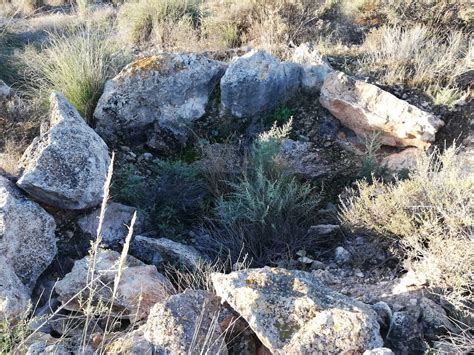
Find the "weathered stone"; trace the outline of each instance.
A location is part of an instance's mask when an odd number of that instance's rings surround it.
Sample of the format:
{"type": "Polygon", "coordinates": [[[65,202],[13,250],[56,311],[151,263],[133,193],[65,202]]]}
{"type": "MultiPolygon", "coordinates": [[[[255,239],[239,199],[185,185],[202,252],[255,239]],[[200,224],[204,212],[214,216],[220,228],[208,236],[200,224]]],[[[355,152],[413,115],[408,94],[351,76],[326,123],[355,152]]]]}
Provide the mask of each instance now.
{"type": "Polygon", "coordinates": [[[376,314],[369,306],[338,293],[324,286],[311,274],[303,271],[292,271],[265,267],[261,269],[249,269],[228,274],[213,273],[211,278],[217,294],[245,319],[264,345],[274,354],[311,354],[315,353],[336,354],[347,352],[362,352],[367,349],[383,346],[376,314]]]}
{"type": "Polygon", "coordinates": [[[163,54],[144,57],[129,64],[114,78],[107,82],[94,114],[97,123],[96,128],[97,132],[108,141],[114,142],[118,139],[130,143],[141,137],[156,124],[178,136],[186,135],[186,126],[204,115],[210,96],[217,84],[225,69],[225,64],[198,54],[163,54]]]}
{"type": "Polygon", "coordinates": [[[282,139],[280,146],[280,151],[276,158],[277,160],[291,168],[294,173],[308,179],[321,177],[327,174],[333,170],[330,164],[325,160],[312,143],[297,141],[290,139],[282,139]]]}
{"type": "Polygon", "coordinates": [[[4,257],[6,262],[12,267],[15,273],[26,286],[30,288],[33,287],[41,273],[47,268],[55,256],[57,252],[55,233],[56,225],[54,219],[42,208],[36,203],[30,200],[11,182],[5,178],[0,176],[0,254],[4,257]]]}
{"type": "Polygon", "coordinates": [[[234,60],[230,65],[221,79],[221,102],[224,110],[237,117],[247,117],[273,109],[291,97],[299,87],[301,70],[300,66],[295,63],[281,62],[275,57],[261,50],[254,50],[234,60]]]}
{"type": "MultiPolygon", "coordinates": [[[[118,203],[112,202],[107,204],[101,233],[103,242],[107,247],[115,246],[124,240],[128,232],[127,225],[129,227],[135,208],[118,203]]],[[[79,219],[78,224],[83,233],[86,233],[92,236],[96,236],[99,221],[100,209],[97,210],[79,219]]],[[[141,224],[139,220],[137,220],[134,226],[134,233],[140,233],[141,229],[141,224]]]]}
{"type": "Polygon", "coordinates": [[[308,234],[311,235],[324,236],[328,236],[335,235],[341,232],[341,229],[339,225],[327,224],[321,224],[319,225],[311,226],[308,231],[308,234]]]}
{"type": "Polygon", "coordinates": [[[418,158],[419,159],[425,154],[422,149],[414,148],[407,148],[402,151],[398,153],[394,153],[387,156],[381,161],[381,165],[392,171],[413,170],[416,166],[418,158]]]}
{"type": "Polygon", "coordinates": [[[11,88],[4,82],[1,79],[0,82],[0,99],[3,99],[8,98],[11,96],[12,92],[11,88]]]}
{"type": "Polygon", "coordinates": [[[312,44],[304,43],[295,49],[293,56],[292,61],[300,64],[302,68],[301,79],[301,87],[306,91],[310,93],[319,92],[327,75],[333,71],[334,71],[329,64],[325,61],[312,44]]]}
{"type": "Polygon", "coordinates": [[[220,309],[220,300],[209,292],[200,290],[188,290],[183,293],[172,296],[163,303],[158,303],[152,308],[145,327],[145,338],[159,349],[158,354],[185,354],[194,353],[227,354],[227,350],[222,332],[217,320],[220,309]]]}
{"type": "Polygon", "coordinates": [[[66,209],[81,209],[95,206],[99,204],[102,198],[104,184],[110,160],[107,147],[103,140],[89,127],[76,110],[63,95],[53,91],[50,99],[51,103],[50,122],[49,130],[37,137],[24,153],[20,163],[22,174],[16,184],[36,199],[53,206],[66,209]]]}
{"type": "Polygon", "coordinates": [[[107,346],[105,351],[109,354],[117,354],[140,355],[151,355],[155,354],[153,345],[144,338],[144,334],[143,327],[140,328],[131,332],[127,332],[122,336],[116,336],[114,340],[109,344],[107,346]]]}
{"type": "Polygon", "coordinates": [[[186,245],[164,238],[160,238],[156,239],[142,236],[135,236],[132,241],[131,246],[130,253],[146,263],[158,266],[163,263],[176,265],[179,264],[191,269],[195,267],[203,258],[197,250],[191,246],[186,245]]]}
{"type": "Polygon", "coordinates": [[[337,264],[339,265],[343,265],[348,263],[351,259],[351,254],[344,248],[340,246],[335,249],[335,254],[334,258],[337,264]]]}
{"type": "Polygon", "coordinates": [[[381,348],[377,348],[369,350],[364,351],[363,355],[394,355],[393,351],[392,350],[388,348],[380,347],[381,348]]]}
{"type": "MultiPolygon", "coordinates": [[[[137,259],[129,256],[122,273],[116,296],[113,302],[115,312],[134,321],[146,318],[151,308],[155,303],[164,301],[175,291],[170,282],[151,265],[145,265],[137,259]]],[[[83,299],[87,299],[90,290],[94,290],[93,297],[95,302],[103,301],[108,305],[111,300],[113,285],[119,266],[119,253],[109,250],[99,249],[96,256],[96,261],[94,269],[95,280],[86,289],[88,274],[88,268],[91,261],[90,255],[75,262],[72,271],[56,284],[55,291],[59,296],[59,300],[64,303],[68,302],[65,308],[71,310],[79,310],[78,297],[74,298],[77,293],[81,293],[83,299]]]]}
{"type": "Polygon", "coordinates": [[[415,107],[376,86],[353,78],[341,72],[336,71],[327,75],[321,90],[320,103],[345,125],[354,131],[358,136],[365,137],[375,132],[381,132],[380,139],[382,144],[394,146],[413,146],[426,149],[435,139],[435,134],[445,123],[433,115],[415,107]]]}
{"type": "Polygon", "coordinates": [[[23,284],[16,274],[11,266],[7,262],[3,256],[0,256],[0,319],[7,319],[9,320],[21,317],[26,311],[28,307],[29,291],[23,284]]]}
{"type": "Polygon", "coordinates": [[[407,311],[401,311],[399,312],[394,312],[386,340],[391,349],[395,350],[397,353],[404,354],[423,353],[425,349],[425,345],[423,341],[423,333],[421,325],[418,320],[419,314],[417,315],[407,311]]]}

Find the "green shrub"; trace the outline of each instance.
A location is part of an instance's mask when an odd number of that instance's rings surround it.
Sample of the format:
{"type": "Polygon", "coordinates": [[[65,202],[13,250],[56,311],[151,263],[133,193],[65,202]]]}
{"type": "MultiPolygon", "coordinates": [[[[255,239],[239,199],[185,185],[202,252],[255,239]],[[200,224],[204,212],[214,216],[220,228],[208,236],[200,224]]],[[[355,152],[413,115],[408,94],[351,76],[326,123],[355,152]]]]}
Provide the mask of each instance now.
{"type": "Polygon", "coordinates": [[[49,43],[40,50],[30,47],[23,52],[20,58],[25,66],[25,70],[31,89],[31,96],[39,96],[44,104],[48,105],[48,98],[52,90],[56,90],[64,94],[85,118],[90,121],[97,101],[101,94],[106,80],[114,76],[129,59],[128,55],[118,49],[113,40],[111,30],[107,30],[87,24],[83,24],[66,33],[52,34],[49,43]]]}
{"type": "Polygon", "coordinates": [[[311,241],[305,239],[305,234],[312,221],[319,202],[319,197],[309,183],[302,183],[296,179],[281,161],[277,158],[281,139],[288,135],[291,127],[291,121],[281,128],[274,127],[268,132],[261,134],[251,148],[247,156],[246,169],[240,179],[236,182],[229,183],[230,192],[219,199],[214,210],[216,224],[213,231],[215,238],[226,247],[234,258],[241,254],[249,256],[257,265],[261,265],[276,261],[288,253],[292,253],[298,249],[310,247],[311,241]]]}
{"type": "Polygon", "coordinates": [[[430,281],[431,287],[441,293],[443,298],[452,304],[456,311],[468,313],[473,301],[471,290],[473,282],[472,266],[474,262],[474,241],[472,237],[474,222],[474,176],[465,159],[458,155],[456,148],[451,147],[442,154],[436,152],[419,160],[416,168],[407,179],[388,184],[377,180],[370,184],[365,181],[359,182],[342,201],[341,219],[345,226],[355,232],[364,232],[376,238],[384,240],[406,261],[407,267],[423,273],[430,281]]]}
{"type": "Polygon", "coordinates": [[[190,164],[180,161],[161,161],[152,164],[148,167],[152,175],[147,175],[132,165],[126,165],[115,172],[111,191],[114,199],[123,203],[137,207],[140,213],[145,219],[150,228],[159,228],[161,232],[177,235],[182,231],[184,226],[192,225],[201,218],[206,208],[206,200],[208,193],[207,187],[197,168],[190,164]]]}

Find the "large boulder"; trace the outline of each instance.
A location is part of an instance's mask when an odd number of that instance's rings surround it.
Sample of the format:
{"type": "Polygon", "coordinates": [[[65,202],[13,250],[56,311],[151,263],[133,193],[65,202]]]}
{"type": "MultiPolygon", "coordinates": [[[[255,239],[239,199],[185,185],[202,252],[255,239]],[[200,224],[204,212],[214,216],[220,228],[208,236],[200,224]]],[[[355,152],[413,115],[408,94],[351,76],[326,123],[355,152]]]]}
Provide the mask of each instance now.
{"type": "Polygon", "coordinates": [[[153,307],[151,311],[144,329],[145,339],[152,343],[156,347],[158,354],[227,354],[227,349],[225,343],[223,334],[218,322],[218,316],[221,308],[219,299],[213,295],[206,291],[188,289],[183,293],[175,295],[171,297],[163,303],[158,303],[153,307]]]}
{"type": "Polygon", "coordinates": [[[101,138],[87,125],[78,112],[61,93],[53,92],[50,98],[51,103],[50,114],[50,125],[48,130],[35,139],[25,152],[20,162],[22,173],[16,184],[37,200],[56,207],[66,209],[83,209],[98,205],[102,198],[104,185],[110,160],[107,146],[101,138]]]}
{"type": "MultiPolygon", "coordinates": [[[[104,220],[102,224],[102,230],[101,235],[103,244],[109,247],[118,246],[125,238],[128,232],[127,226],[129,226],[133,215],[136,209],[119,203],[112,202],[107,204],[105,212],[104,220]]],[[[100,208],[94,211],[85,215],[78,220],[78,225],[82,232],[95,238],[99,222],[100,208]]],[[[134,226],[134,232],[139,233],[142,225],[138,219],[134,226]]]]}
{"type": "Polygon", "coordinates": [[[320,91],[326,77],[330,73],[334,71],[331,66],[327,63],[314,47],[312,44],[304,43],[295,49],[293,54],[292,61],[301,65],[302,69],[301,78],[301,86],[303,90],[309,93],[316,93],[320,91]]]}
{"type": "Polygon", "coordinates": [[[193,247],[164,238],[152,238],[136,235],[131,242],[130,254],[148,264],[152,264],[158,267],[163,264],[181,265],[191,270],[195,268],[203,258],[199,252],[193,247]]]}
{"type": "Polygon", "coordinates": [[[54,219],[41,207],[36,203],[30,200],[11,182],[5,178],[0,176],[0,254],[4,257],[6,262],[12,267],[15,273],[24,284],[29,288],[33,287],[41,273],[50,265],[57,252],[55,233],[56,225],[54,219]]]}
{"type": "Polygon", "coordinates": [[[338,293],[324,286],[311,273],[266,267],[261,269],[251,269],[227,274],[213,273],[211,278],[217,294],[245,319],[264,345],[274,354],[307,354],[322,353],[329,354],[352,353],[361,353],[365,350],[383,346],[376,314],[369,306],[338,293]]]}
{"type": "Polygon", "coordinates": [[[101,302],[108,304],[113,301],[114,313],[134,321],[145,319],[148,315],[151,308],[155,303],[165,301],[175,290],[171,283],[152,266],[144,264],[138,260],[129,256],[122,272],[115,299],[111,300],[114,280],[119,268],[119,253],[110,250],[98,249],[95,259],[95,265],[92,269],[91,263],[93,259],[88,256],[75,262],[72,271],[56,284],[55,290],[67,310],[81,310],[79,299],[86,299],[91,296],[94,304],[101,302]],[[94,269],[95,280],[86,281],[91,277],[90,270],[94,269]]]}
{"type": "Polygon", "coordinates": [[[230,64],[220,82],[221,94],[221,102],[224,110],[237,117],[248,117],[273,109],[291,97],[300,86],[301,67],[297,63],[281,62],[275,57],[261,50],[254,50],[240,57],[239,57],[230,64]]]}
{"type": "Polygon", "coordinates": [[[353,78],[341,72],[336,71],[327,75],[321,90],[320,103],[346,126],[362,137],[378,132],[382,133],[380,137],[382,144],[393,146],[413,146],[426,149],[435,139],[435,134],[445,123],[433,115],[417,108],[374,85],[353,78]]]}
{"type": "Polygon", "coordinates": [[[7,262],[3,256],[0,256],[0,319],[16,319],[21,317],[28,310],[29,290],[23,284],[16,274],[11,266],[7,262]]]}
{"type": "Polygon", "coordinates": [[[94,114],[97,132],[108,141],[113,142],[118,140],[130,142],[146,135],[147,131],[158,129],[166,129],[179,137],[187,133],[186,127],[194,121],[204,115],[210,96],[217,84],[225,69],[225,64],[208,58],[199,54],[163,54],[149,56],[136,60],[128,65],[114,78],[107,82],[94,114]]]}

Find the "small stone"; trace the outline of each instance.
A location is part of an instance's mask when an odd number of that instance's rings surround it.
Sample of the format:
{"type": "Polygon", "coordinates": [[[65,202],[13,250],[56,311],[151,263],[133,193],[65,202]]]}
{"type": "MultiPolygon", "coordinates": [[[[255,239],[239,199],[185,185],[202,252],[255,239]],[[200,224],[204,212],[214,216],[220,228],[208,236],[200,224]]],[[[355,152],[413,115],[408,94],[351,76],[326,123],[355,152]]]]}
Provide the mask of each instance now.
{"type": "Polygon", "coordinates": [[[351,254],[344,248],[340,246],[335,249],[335,260],[338,265],[341,266],[348,263],[351,259],[351,254]]]}
{"type": "Polygon", "coordinates": [[[363,355],[395,355],[391,349],[382,347],[381,348],[377,348],[370,350],[368,350],[364,351],[363,355]]]}

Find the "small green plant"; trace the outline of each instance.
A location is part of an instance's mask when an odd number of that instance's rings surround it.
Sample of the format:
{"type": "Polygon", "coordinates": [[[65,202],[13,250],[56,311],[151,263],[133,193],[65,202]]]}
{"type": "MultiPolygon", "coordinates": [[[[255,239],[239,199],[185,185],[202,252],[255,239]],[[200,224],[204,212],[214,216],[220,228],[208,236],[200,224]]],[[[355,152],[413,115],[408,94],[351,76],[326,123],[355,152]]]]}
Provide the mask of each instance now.
{"type": "Polygon", "coordinates": [[[303,245],[311,243],[303,238],[311,222],[319,202],[319,197],[310,184],[301,182],[296,179],[281,161],[277,159],[280,141],[290,133],[292,121],[285,125],[281,128],[275,124],[270,131],[262,133],[251,147],[247,157],[247,167],[241,178],[235,182],[229,183],[230,192],[219,199],[214,210],[215,220],[218,226],[216,230],[220,240],[235,255],[241,252],[248,255],[258,266],[277,260],[291,250],[301,249],[303,245]]]}
{"type": "Polygon", "coordinates": [[[383,178],[387,173],[386,169],[380,165],[377,157],[377,153],[382,146],[380,138],[382,133],[380,132],[374,132],[365,136],[365,155],[362,161],[362,164],[359,171],[359,176],[367,181],[371,182],[373,178],[383,178]]]}
{"type": "Polygon", "coordinates": [[[40,96],[46,106],[51,90],[56,90],[64,94],[72,104],[76,107],[83,117],[90,121],[97,101],[101,94],[106,80],[114,76],[129,59],[127,54],[119,50],[112,39],[112,32],[86,23],[77,27],[66,33],[52,34],[48,45],[40,51],[32,47],[26,49],[20,57],[25,66],[25,73],[28,77],[32,96],[40,96]]]}
{"type": "Polygon", "coordinates": [[[30,331],[31,331],[29,327],[31,320],[30,318],[31,306],[22,313],[18,319],[13,320],[9,320],[5,318],[0,314],[1,319],[0,320],[0,354],[8,354],[12,353],[18,346],[28,335],[30,331]]]}
{"type": "Polygon", "coordinates": [[[277,122],[279,124],[283,124],[288,122],[293,115],[293,110],[287,106],[286,105],[282,105],[275,109],[275,110],[271,118],[273,122],[277,122]]]}
{"type": "Polygon", "coordinates": [[[177,235],[185,225],[191,224],[199,219],[207,207],[206,200],[208,193],[207,187],[197,168],[190,164],[179,161],[161,161],[151,164],[149,168],[151,175],[146,174],[132,165],[127,165],[117,170],[112,186],[112,195],[117,201],[137,207],[145,221],[154,227],[158,226],[161,231],[167,232],[171,235],[177,235]]]}

